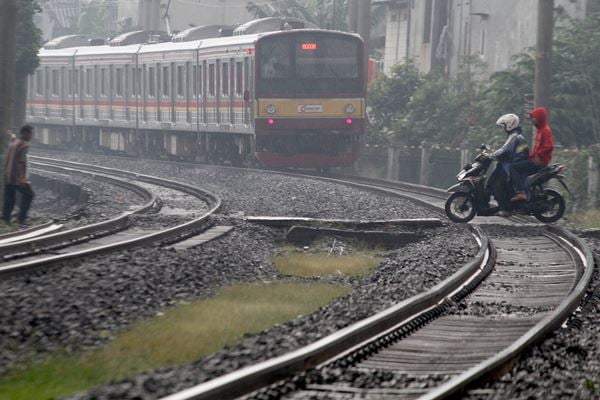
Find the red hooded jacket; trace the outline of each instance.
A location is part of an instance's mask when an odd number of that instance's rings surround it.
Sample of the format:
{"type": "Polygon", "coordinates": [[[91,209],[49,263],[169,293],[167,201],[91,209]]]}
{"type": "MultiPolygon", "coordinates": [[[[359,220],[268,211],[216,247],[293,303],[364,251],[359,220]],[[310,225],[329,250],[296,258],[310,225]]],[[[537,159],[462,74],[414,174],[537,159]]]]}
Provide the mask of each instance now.
{"type": "Polygon", "coordinates": [[[537,157],[544,166],[549,164],[552,158],[552,154],[554,146],[552,132],[550,127],[548,124],[548,113],[546,107],[538,107],[531,112],[531,117],[536,119],[535,125],[537,129],[534,141],[534,145],[532,153],[530,155],[529,159],[533,160],[537,157]]]}

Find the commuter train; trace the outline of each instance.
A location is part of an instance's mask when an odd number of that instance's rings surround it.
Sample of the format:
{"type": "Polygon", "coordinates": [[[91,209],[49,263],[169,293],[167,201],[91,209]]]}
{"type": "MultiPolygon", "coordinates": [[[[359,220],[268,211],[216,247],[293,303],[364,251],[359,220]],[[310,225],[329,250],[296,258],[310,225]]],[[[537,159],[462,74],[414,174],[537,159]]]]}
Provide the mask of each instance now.
{"type": "Polygon", "coordinates": [[[26,119],[36,127],[36,140],[43,145],[130,154],[141,156],[239,164],[254,160],[269,168],[325,168],[351,165],[358,157],[359,141],[365,126],[366,67],[363,42],[357,35],[317,29],[297,29],[175,42],[128,44],[123,40],[113,40],[109,45],[69,45],[69,38],[46,46],[40,52],[41,65],[30,78],[26,119]]]}

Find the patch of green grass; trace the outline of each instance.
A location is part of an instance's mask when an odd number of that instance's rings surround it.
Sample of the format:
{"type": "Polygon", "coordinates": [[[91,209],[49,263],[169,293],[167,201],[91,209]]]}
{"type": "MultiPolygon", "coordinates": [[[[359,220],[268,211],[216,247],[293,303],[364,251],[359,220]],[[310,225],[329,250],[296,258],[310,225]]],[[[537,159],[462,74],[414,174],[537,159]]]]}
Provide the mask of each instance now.
{"type": "Polygon", "coordinates": [[[71,394],[97,385],[124,378],[145,371],[192,362],[225,346],[237,343],[243,333],[255,333],[303,314],[309,313],[339,297],[348,294],[350,289],[342,286],[322,284],[275,283],[262,285],[243,284],[225,288],[212,298],[178,306],[157,317],[134,324],[125,332],[120,334],[104,348],[75,356],[53,355],[41,364],[31,365],[21,370],[15,371],[0,380],[0,400],[50,399],[71,394]]]}
{"type": "Polygon", "coordinates": [[[600,228],[600,209],[591,209],[584,211],[580,212],[571,215],[571,222],[579,228],[589,229],[590,228],[600,228]]]}
{"type": "Polygon", "coordinates": [[[284,253],[275,257],[273,261],[278,270],[283,274],[304,277],[308,277],[323,276],[335,274],[341,274],[353,276],[360,276],[364,275],[377,266],[381,261],[376,252],[368,250],[356,251],[349,255],[339,255],[323,253],[306,253],[296,250],[286,249],[284,253]]]}

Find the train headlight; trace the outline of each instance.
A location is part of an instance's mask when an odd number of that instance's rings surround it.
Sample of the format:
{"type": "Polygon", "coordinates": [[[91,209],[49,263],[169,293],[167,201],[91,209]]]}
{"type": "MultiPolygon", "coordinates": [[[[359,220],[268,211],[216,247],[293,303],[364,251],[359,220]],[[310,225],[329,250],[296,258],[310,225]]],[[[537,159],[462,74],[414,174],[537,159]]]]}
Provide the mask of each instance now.
{"type": "Polygon", "coordinates": [[[271,104],[266,107],[266,110],[269,115],[270,114],[274,114],[276,111],[276,107],[273,105],[271,104]]]}
{"type": "Polygon", "coordinates": [[[349,114],[351,114],[355,112],[355,107],[351,104],[349,104],[345,106],[345,112],[349,114]]]}

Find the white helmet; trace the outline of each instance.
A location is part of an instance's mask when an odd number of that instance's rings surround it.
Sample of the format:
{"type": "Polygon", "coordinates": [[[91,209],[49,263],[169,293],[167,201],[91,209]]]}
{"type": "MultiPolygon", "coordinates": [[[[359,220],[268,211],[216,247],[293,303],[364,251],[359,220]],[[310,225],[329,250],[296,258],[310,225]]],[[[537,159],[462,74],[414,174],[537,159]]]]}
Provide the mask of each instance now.
{"type": "Polygon", "coordinates": [[[506,132],[510,132],[519,127],[520,121],[519,117],[517,115],[513,114],[506,114],[504,115],[503,115],[498,119],[496,123],[498,126],[502,126],[506,132]]]}

